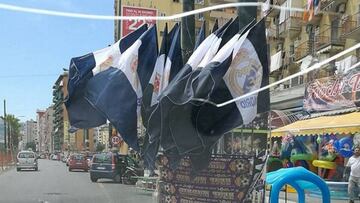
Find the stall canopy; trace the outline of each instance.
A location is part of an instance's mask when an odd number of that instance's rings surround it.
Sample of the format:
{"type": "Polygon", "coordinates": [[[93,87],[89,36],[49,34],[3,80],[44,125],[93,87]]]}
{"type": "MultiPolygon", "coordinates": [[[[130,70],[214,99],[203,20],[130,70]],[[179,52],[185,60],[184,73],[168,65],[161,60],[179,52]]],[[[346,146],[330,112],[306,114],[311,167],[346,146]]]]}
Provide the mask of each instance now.
{"type": "Polygon", "coordinates": [[[271,133],[271,137],[278,137],[283,136],[289,133],[291,133],[296,136],[303,135],[303,136],[310,135],[334,134],[344,134],[355,133],[360,132],[360,112],[356,112],[347,114],[334,116],[327,116],[319,117],[311,119],[298,121],[272,131],[271,133]]]}

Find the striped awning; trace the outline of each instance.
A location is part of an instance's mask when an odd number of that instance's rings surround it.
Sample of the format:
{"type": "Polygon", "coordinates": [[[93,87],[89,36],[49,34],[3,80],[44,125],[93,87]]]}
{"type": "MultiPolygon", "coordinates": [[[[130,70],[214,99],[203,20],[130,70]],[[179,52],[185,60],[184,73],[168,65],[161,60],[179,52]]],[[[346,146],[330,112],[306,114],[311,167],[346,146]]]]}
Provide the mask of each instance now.
{"type": "Polygon", "coordinates": [[[310,119],[306,120],[301,120],[285,126],[272,131],[271,133],[271,137],[278,137],[286,135],[290,133],[296,136],[307,135],[312,135],[335,134],[351,134],[355,133],[360,132],[360,112],[355,112],[347,114],[332,116],[324,116],[310,119]]]}

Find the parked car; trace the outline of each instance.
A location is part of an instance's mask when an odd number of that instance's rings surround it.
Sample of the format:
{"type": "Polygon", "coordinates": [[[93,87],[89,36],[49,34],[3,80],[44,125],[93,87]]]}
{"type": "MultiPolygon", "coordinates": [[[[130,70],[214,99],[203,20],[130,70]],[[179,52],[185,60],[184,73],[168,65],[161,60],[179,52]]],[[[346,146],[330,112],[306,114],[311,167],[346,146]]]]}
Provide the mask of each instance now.
{"type": "Polygon", "coordinates": [[[90,171],[90,178],[92,182],[96,182],[99,179],[105,178],[106,179],[111,179],[115,181],[116,182],[121,183],[122,181],[122,174],[125,172],[126,168],[125,159],[125,155],[120,155],[116,153],[108,152],[110,153],[105,153],[95,154],[93,157],[91,166],[90,171]]]}
{"type": "Polygon", "coordinates": [[[71,171],[74,169],[80,169],[85,171],[86,172],[88,171],[88,167],[86,157],[84,155],[80,154],[74,154],[70,156],[69,162],[69,166],[68,170],[71,171]]]}
{"type": "Polygon", "coordinates": [[[23,169],[34,169],[36,172],[38,169],[38,163],[36,154],[32,151],[20,151],[17,155],[17,161],[16,168],[17,166],[17,171],[19,171],[23,169]]]}

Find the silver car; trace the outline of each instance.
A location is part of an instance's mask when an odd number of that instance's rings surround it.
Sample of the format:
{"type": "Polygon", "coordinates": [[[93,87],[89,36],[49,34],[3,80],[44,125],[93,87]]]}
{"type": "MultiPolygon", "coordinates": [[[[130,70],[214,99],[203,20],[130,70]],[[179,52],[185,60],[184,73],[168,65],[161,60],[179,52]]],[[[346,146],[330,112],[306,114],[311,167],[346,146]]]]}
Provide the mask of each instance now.
{"type": "Polygon", "coordinates": [[[31,151],[22,151],[18,153],[17,158],[17,171],[19,171],[23,169],[34,169],[36,172],[38,169],[38,164],[37,157],[35,153],[31,151]]]}

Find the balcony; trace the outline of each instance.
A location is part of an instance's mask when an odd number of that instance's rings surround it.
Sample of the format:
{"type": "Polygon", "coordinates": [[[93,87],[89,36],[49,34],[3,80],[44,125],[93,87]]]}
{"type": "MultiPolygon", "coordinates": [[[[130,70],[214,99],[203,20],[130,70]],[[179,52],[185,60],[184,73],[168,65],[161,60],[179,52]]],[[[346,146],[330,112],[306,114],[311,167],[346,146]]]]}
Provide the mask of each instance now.
{"type": "Polygon", "coordinates": [[[342,12],[340,8],[342,3],[343,5],[344,3],[344,10],[345,8],[345,4],[349,1],[347,0],[320,0],[321,10],[322,11],[337,13],[342,12]]]}
{"type": "Polygon", "coordinates": [[[294,60],[297,61],[301,59],[310,54],[311,54],[311,49],[310,51],[309,42],[310,44],[309,40],[302,42],[296,46],[294,48],[294,60]]]}
{"type": "Polygon", "coordinates": [[[279,32],[278,26],[272,26],[266,29],[268,43],[271,44],[276,44],[284,41],[284,38],[280,37],[279,32]]]}
{"type": "Polygon", "coordinates": [[[237,14],[236,13],[226,12],[223,10],[212,10],[214,11],[210,11],[210,17],[216,18],[219,19],[228,19],[235,18],[237,14]]]}
{"type": "Polygon", "coordinates": [[[279,24],[279,33],[280,37],[284,37],[288,36],[292,39],[300,34],[302,26],[303,19],[302,18],[302,13],[298,12],[295,12],[290,16],[283,22],[279,24]]]}
{"type": "Polygon", "coordinates": [[[344,49],[345,41],[343,37],[339,37],[341,29],[339,28],[332,28],[330,27],[325,30],[315,35],[315,49],[319,55],[319,53],[335,53],[340,51],[344,49]]]}
{"type": "Polygon", "coordinates": [[[343,20],[342,27],[342,35],[340,35],[344,38],[352,39],[356,40],[360,40],[360,13],[356,13],[356,14],[349,16],[343,20]]]}

